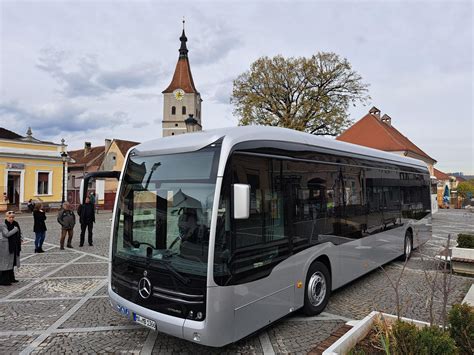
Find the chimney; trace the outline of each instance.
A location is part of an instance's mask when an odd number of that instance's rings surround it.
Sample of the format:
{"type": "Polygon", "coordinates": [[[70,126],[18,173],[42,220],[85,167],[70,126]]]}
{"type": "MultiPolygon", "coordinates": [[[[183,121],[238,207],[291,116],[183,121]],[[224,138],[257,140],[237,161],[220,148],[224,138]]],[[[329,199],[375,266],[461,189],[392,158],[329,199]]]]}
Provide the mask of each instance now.
{"type": "Polygon", "coordinates": [[[371,114],[375,116],[379,119],[380,119],[380,115],[381,111],[376,107],[374,106],[369,110],[369,114],[371,114]]]}
{"type": "Polygon", "coordinates": [[[91,149],[91,142],[85,142],[84,147],[84,156],[86,156],[90,153],[91,149]]]}
{"type": "Polygon", "coordinates": [[[381,122],[387,124],[389,126],[391,126],[391,117],[389,115],[385,114],[384,114],[381,119],[381,122]]]}
{"type": "Polygon", "coordinates": [[[105,139],[105,151],[106,153],[109,148],[111,144],[111,139],[105,139]]]}

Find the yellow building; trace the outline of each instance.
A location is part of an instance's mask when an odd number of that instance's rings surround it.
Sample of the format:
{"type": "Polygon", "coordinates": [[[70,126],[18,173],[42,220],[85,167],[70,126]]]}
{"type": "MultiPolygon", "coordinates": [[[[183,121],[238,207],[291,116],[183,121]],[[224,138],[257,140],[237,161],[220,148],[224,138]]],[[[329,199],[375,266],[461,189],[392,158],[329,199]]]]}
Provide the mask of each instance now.
{"type": "Polygon", "coordinates": [[[23,210],[27,208],[27,204],[30,199],[36,202],[43,202],[51,208],[56,208],[60,206],[63,194],[63,163],[61,153],[66,151],[66,145],[49,142],[41,141],[33,137],[29,128],[25,137],[0,127],[0,211],[9,209],[16,210],[23,210]]]}

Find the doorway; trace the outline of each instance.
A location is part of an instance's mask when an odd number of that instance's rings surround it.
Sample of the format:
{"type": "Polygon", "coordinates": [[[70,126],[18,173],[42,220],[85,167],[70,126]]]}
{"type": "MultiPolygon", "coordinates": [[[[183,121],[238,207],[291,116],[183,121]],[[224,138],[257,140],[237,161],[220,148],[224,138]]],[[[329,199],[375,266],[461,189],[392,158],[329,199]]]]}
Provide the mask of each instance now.
{"type": "Polygon", "coordinates": [[[18,208],[20,203],[20,198],[21,192],[20,188],[21,176],[21,172],[14,171],[10,171],[8,172],[7,183],[7,190],[8,204],[9,208],[12,207],[18,208]]]}

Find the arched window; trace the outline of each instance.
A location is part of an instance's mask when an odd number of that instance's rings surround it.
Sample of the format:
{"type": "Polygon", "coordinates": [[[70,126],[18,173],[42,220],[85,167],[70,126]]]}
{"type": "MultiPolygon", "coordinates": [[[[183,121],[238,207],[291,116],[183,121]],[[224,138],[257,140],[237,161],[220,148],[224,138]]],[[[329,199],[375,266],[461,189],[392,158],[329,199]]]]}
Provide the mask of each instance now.
{"type": "Polygon", "coordinates": [[[186,113],[186,106],[182,106],[182,114],[185,115],[186,113]]]}
{"type": "Polygon", "coordinates": [[[176,107],[174,106],[172,106],[171,110],[171,114],[174,115],[176,114],[176,107]]]}

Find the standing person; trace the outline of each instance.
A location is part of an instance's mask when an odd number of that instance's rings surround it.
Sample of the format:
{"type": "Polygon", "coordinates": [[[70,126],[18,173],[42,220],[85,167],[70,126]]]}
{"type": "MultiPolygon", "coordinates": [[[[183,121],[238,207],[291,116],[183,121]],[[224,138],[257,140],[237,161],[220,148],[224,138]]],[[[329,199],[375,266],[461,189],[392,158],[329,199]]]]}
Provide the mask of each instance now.
{"type": "Polygon", "coordinates": [[[74,213],[69,202],[65,201],[63,205],[63,208],[59,211],[58,215],[57,220],[61,226],[60,250],[64,250],[64,245],[66,234],[68,234],[67,247],[69,248],[73,248],[72,244],[71,244],[73,236],[74,228],[76,222],[74,213]]]}
{"type": "Polygon", "coordinates": [[[14,219],[16,214],[12,211],[8,211],[6,214],[6,218],[4,223],[1,227],[0,246],[0,285],[11,285],[12,283],[19,282],[15,279],[14,272],[14,266],[20,267],[21,236],[21,232],[19,224],[14,219]]]}
{"type": "Polygon", "coordinates": [[[80,242],[80,247],[84,246],[85,232],[87,227],[88,233],[88,240],[89,246],[93,246],[93,241],[92,237],[93,235],[92,229],[93,231],[93,224],[95,221],[95,215],[94,206],[89,197],[86,197],[84,204],[79,205],[78,209],[78,213],[81,227],[80,242]]]}
{"type": "Polygon", "coordinates": [[[34,210],[35,204],[32,200],[31,198],[28,202],[27,207],[30,213],[32,213],[34,210]]]}
{"type": "Polygon", "coordinates": [[[35,253],[42,253],[45,251],[41,248],[45,239],[46,233],[47,228],[45,222],[46,218],[46,214],[42,208],[42,204],[39,203],[34,206],[33,215],[34,221],[34,225],[33,230],[35,234],[35,253]]]}
{"type": "Polygon", "coordinates": [[[91,192],[89,195],[90,202],[94,207],[94,211],[95,209],[96,197],[94,192],[91,192]]]}

